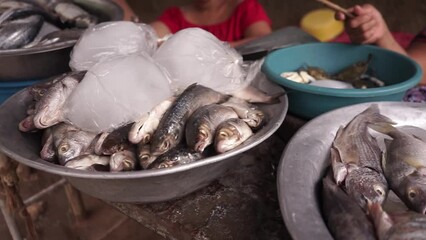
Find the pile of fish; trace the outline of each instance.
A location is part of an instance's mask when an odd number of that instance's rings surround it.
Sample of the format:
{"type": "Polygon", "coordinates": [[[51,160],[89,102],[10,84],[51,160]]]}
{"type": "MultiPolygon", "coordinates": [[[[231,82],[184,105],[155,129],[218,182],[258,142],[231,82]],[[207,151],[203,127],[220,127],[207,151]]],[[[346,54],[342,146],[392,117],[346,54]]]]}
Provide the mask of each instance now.
{"type": "Polygon", "coordinates": [[[337,88],[353,88],[364,89],[369,88],[380,87],[384,86],[384,82],[375,77],[373,73],[367,73],[372,71],[369,67],[369,63],[371,62],[372,56],[371,53],[366,60],[359,61],[347,67],[335,74],[331,74],[319,67],[311,66],[307,66],[301,67],[298,71],[292,72],[282,72],[281,77],[297,82],[317,86],[337,88]]]}
{"type": "Polygon", "coordinates": [[[331,167],[323,180],[322,204],[323,214],[330,231],[336,239],[426,239],[426,142],[419,137],[393,125],[397,124],[389,118],[381,114],[377,104],[374,104],[356,116],[344,127],[340,127],[330,149],[331,167]],[[378,137],[373,137],[371,129],[383,135],[384,144],[380,146],[378,137]],[[399,207],[389,204],[391,196],[400,203],[399,207]]]}
{"type": "MultiPolygon", "coordinates": [[[[267,115],[256,106],[248,101],[254,98],[249,95],[238,95],[246,99],[220,93],[210,88],[197,84],[190,85],[183,92],[165,100],[143,115],[139,120],[115,129],[111,132],[99,133],[86,132],[68,123],[64,117],[63,107],[72,92],[84,77],[85,72],[69,72],[52,80],[31,86],[28,90],[34,101],[27,109],[27,117],[19,123],[19,129],[23,132],[42,132],[42,148],[40,152],[41,158],[47,161],[60,164],[71,168],[102,171],[127,171],[143,169],[165,168],[188,163],[210,156],[230,151],[244,142],[266,123],[267,115]]],[[[272,103],[278,101],[278,96],[269,96],[265,94],[262,98],[264,103],[272,103]]]]}
{"type": "Polygon", "coordinates": [[[16,49],[21,48],[25,48],[55,43],[60,41],[77,40],[80,35],[82,30],[97,23],[97,18],[70,0],[0,0],[0,50],[16,49]]]}

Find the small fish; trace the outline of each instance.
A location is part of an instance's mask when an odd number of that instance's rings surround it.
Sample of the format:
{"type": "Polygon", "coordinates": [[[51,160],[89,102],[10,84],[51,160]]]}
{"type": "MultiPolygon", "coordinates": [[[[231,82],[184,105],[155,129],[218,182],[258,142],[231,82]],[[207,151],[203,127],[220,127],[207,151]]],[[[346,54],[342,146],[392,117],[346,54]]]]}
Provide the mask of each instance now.
{"type": "Polygon", "coordinates": [[[134,170],[136,167],[136,161],[137,163],[136,156],[134,152],[135,151],[126,150],[122,150],[124,151],[117,152],[111,155],[110,160],[110,172],[129,171],[134,170]]]}
{"type": "Polygon", "coordinates": [[[234,118],[221,123],[217,128],[215,135],[215,144],[214,142],[216,152],[223,153],[231,150],[235,148],[241,144],[254,134],[253,133],[249,126],[242,120],[238,118],[234,118]]]}
{"type": "Polygon", "coordinates": [[[56,152],[54,147],[53,140],[52,129],[50,128],[43,130],[42,141],[42,149],[40,152],[40,156],[43,160],[51,162],[55,162],[56,158],[56,152]]]}
{"type": "Polygon", "coordinates": [[[371,106],[356,116],[344,127],[340,127],[337,132],[330,151],[331,155],[331,163],[335,180],[338,185],[343,184],[349,192],[349,195],[357,197],[356,201],[361,204],[362,208],[367,206],[365,200],[383,202],[385,199],[388,189],[380,163],[381,161],[382,152],[375,138],[368,132],[368,128],[371,124],[375,124],[381,122],[393,124],[393,121],[385,116],[381,115],[377,104],[372,104],[371,106]],[[352,181],[346,182],[346,179],[352,179],[352,181]],[[346,186],[349,183],[355,186],[346,186]]]}
{"type": "Polygon", "coordinates": [[[265,103],[272,104],[277,103],[281,100],[278,99],[285,94],[284,92],[280,92],[272,95],[269,95],[259,89],[252,86],[248,86],[240,90],[236,91],[231,95],[234,97],[239,98],[251,103],[265,103]]]}
{"type": "Polygon", "coordinates": [[[70,41],[74,41],[78,40],[81,36],[84,30],[80,29],[62,29],[64,30],[56,31],[52,32],[42,37],[39,43],[37,43],[37,46],[43,46],[57,43],[61,43],[70,41]]]}
{"type": "Polygon", "coordinates": [[[386,150],[382,163],[385,176],[388,181],[391,188],[406,205],[413,210],[426,215],[426,142],[415,136],[401,131],[389,124],[373,124],[372,129],[388,135],[393,139],[385,139],[386,150]]]}
{"type": "Polygon", "coordinates": [[[84,154],[86,155],[81,155],[74,158],[66,162],[64,166],[70,168],[82,170],[92,170],[92,171],[97,168],[93,166],[96,165],[101,165],[105,166],[109,165],[110,161],[110,156],[102,156],[91,154],[84,154]]]}
{"type": "Polygon", "coordinates": [[[162,155],[157,158],[154,163],[151,164],[149,168],[152,169],[156,169],[167,168],[179,165],[187,164],[193,162],[194,162],[204,157],[203,156],[202,154],[194,151],[194,150],[181,146],[177,146],[174,148],[162,155]]]}
{"type": "Polygon", "coordinates": [[[99,22],[97,18],[86,11],[76,4],[71,1],[60,1],[53,5],[53,10],[59,17],[64,24],[79,28],[87,28],[93,26],[99,22]]]}
{"type": "Polygon", "coordinates": [[[185,135],[187,144],[189,148],[194,150],[194,151],[202,153],[206,147],[213,143],[215,131],[219,124],[229,119],[234,118],[238,118],[238,116],[232,108],[225,106],[217,104],[211,104],[199,108],[190,116],[187,122],[185,129],[185,135]]]}
{"type": "Polygon", "coordinates": [[[151,153],[151,146],[148,144],[144,144],[141,142],[137,144],[137,157],[139,161],[140,166],[144,169],[148,169],[151,164],[156,160],[157,156],[153,156],[151,153]]]}
{"type": "Polygon", "coordinates": [[[309,66],[307,67],[306,67],[305,71],[316,80],[321,80],[332,79],[332,77],[324,70],[318,67],[309,66]]]}
{"type": "Polygon", "coordinates": [[[372,54],[369,54],[367,60],[365,60],[357,62],[350,66],[344,69],[330,79],[334,79],[350,83],[352,83],[360,79],[362,75],[366,73],[367,70],[372,58],[372,54]]]}
{"type": "Polygon", "coordinates": [[[144,116],[138,121],[134,123],[129,132],[128,136],[129,142],[136,144],[142,141],[143,144],[148,144],[151,139],[160,122],[160,121],[164,114],[170,107],[175,99],[176,98],[172,98],[164,101],[159,104],[152,109],[148,114],[144,116]]]}
{"type": "Polygon", "coordinates": [[[266,121],[266,117],[264,113],[255,105],[251,104],[244,100],[238,98],[232,97],[227,101],[221,104],[225,106],[230,107],[237,113],[238,117],[242,119],[252,128],[256,129],[262,126],[266,121]]]}
{"type": "Polygon", "coordinates": [[[49,127],[63,121],[63,107],[68,97],[77,86],[79,82],[72,74],[68,74],[62,77],[62,79],[53,84],[36,104],[36,112],[34,118],[34,123],[37,128],[41,129],[49,127]]]}
{"type": "Polygon", "coordinates": [[[68,161],[80,155],[87,153],[91,146],[93,141],[96,137],[97,134],[83,131],[69,124],[65,123],[61,123],[52,127],[53,145],[56,151],[56,155],[58,159],[60,164],[63,165],[68,161]]]}
{"type": "Polygon", "coordinates": [[[410,212],[401,213],[397,215],[391,215],[384,211],[379,203],[369,203],[368,207],[369,213],[373,221],[376,228],[377,235],[379,240],[393,240],[399,239],[403,240],[416,239],[425,239],[426,233],[426,215],[417,213],[409,211],[410,212]]]}
{"type": "Polygon", "coordinates": [[[192,84],[183,91],[173,103],[171,107],[166,111],[161,119],[157,129],[154,134],[151,143],[151,154],[154,156],[158,156],[166,152],[180,143],[185,133],[185,124],[190,115],[198,108],[210,104],[217,103],[221,103],[227,100],[228,96],[220,93],[210,88],[205,87],[201,85],[192,84]]]}
{"type": "Polygon", "coordinates": [[[369,220],[367,216],[357,203],[350,197],[337,185],[333,182],[331,174],[330,174],[322,179],[323,188],[322,193],[322,208],[327,226],[335,239],[339,240],[360,239],[375,239],[375,233],[373,225],[369,220]]]}
{"type": "Polygon", "coordinates": [[[36,37],[40,30],[43,24],[43,17],[36,15],[30,15],[30,16],[18,19],[5,22],[0,25],[0,50],[16,49],[23,47],[27,44],[31,42],[36,37]]]}
{"type": "Polygon", "coordinates": [[[19,123],[18,127],[20,131],[25,132],[29,132],[37,130],[39,130],[35,127],[34,122],[34,114],[30,114],[32,115],[29,115],[19,123]]]}
{"type": "Polygon", "coordinates": [[[132,124],[128,124],[126,125],[118,128],[113,131],[105,136],[105,135],[102,134],[98,140],[96,144],[96,145],[100,145],[100,148],[95,147],[95,152],[96,152],[101,155],[111,155],[117,152],[118,152],[131,148],[131,144],[128,140],[128,135],[129,131],[132,126],[132,124]],[[100,143],[101,139],[102,137],[103,139],[102,143],[100,143]]]}

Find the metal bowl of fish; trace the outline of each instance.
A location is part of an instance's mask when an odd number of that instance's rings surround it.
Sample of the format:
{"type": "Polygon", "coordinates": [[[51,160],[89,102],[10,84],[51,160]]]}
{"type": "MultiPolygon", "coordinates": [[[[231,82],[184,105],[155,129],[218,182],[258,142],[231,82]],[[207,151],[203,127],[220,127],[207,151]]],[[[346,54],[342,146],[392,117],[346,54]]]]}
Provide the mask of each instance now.
{"type": "MultiPolygon", "coordinates": [[[[208,184],[223,174],[229,169],[238,166],[239,154],[254,147],[266,139],[276,131],[283,121],[287,111],[288,102],[281,87],[267,80],[264,76],[251,84],[271,98],[274,102],[250,105],[256,113],[251,117],[243,117],[240,113],[228,111],[240,102],[231,102],[232,98],[223,103],[219,104],[227,96],[200,85],[191,85],[172,102],[166,101],[151,111],[148,120],[152,115],[157,122],[156,130],[151,139],[145,137],[133,135],[133,131],[139,132],[149,125],[147,120],[143,120],[143,128],[137,122],[119,128],[105,135],[93,134],[77,130],[71,125],[61,122],[42,131],[31,132],[34,126],[41,123],[36,115],[32,115],[34,100],[40,110],[44,104],[50,104],[50,93],[66,85],[70,86],[82,74],[76,73],[57,77],[55,81],[50,81],[29,87],[15,94],[0,106],[0,114],[5,117],[0,119],[0,148],[6,155],[28,166],[65,177],[76,188],[92,196],[109,201],[120,202],[134,202],[139,203],[165,201],[186,195],[208,184]],[[197,116],[205,113],[212,115],[214,111],[217,128],[213,146],[211,134],[209,146],[192,141],[192,127],[200,123],[197,116]],[[96,154],[75,155],[71,160],[66,156],[80,150],[84,144],[87,150],[96,154]],[[183,140],[197,152],[182,150],[179,144],[182,134],[186,134],[183,140]],[[132,155],[133,162],[124,162],[114,157],[121,153],[132,155]],[[163,129],[178,129],[180,135],[171,137],[163,129]],[[50,158],[50,147],[55,148],[56,160],[50,158]],[[127,172],[106,172],[105,168],[118,171],[117,167],[127,172]],[[145,141],[149,141],[147,158],[145,152],[145,141]],[[131,151],[136,151],[138,163],[135,156],[131,151]],[[148,156],[161,155],[153,159],[148,156]],[[138,142],[137,146],[129,142],[138,142]],[[113,158],[118,160],[113,165],[113,158]],[[193,111],[189,117],[189,110],[193,111]],[[66,163],[62,167],[59,163],[66,163]],[[42,98],[37,100],[35,96],[42,98]]],[[[59,110],[49,115],[53,117],[59,110]]]]}
{"type": "Polygon", "coordinates": [[[0,81],[6,81],[11,82],[16,81],[35,80],[39,80],[69,71],[69,67],[70,53],[74,45],[84,29],[99,22],[118,20],[123,20],[123,13],[121,8],[111,1],[93,0],[70,0],[60,1],[40,0],[34,1],[8,0],[0,2],[0,81]]]}
{"type": "Polygon", "coordinates": [[[401,101],[406,91],[417,84],[421,79],[422,71],[416,62],[405,56],[379,47],[368,45],[359,45],[336,43],[309,43],[280,49],[268,54],[262,67],[262,71],[266,74],[269,79],[281,85],[286,89],[290,103],[289,112],[306,119],[311,119],[325,112],[341,107],[364,102],[383,101],[401,101]]]}
{"type": "Polygon", "coordinates": [[[425,188],[426,176],[424,172],[426,141],[426,105],[418,103],[398,102],[372,102],[343,107],[318,116],[302,127],[292,138],[283,152],[278,170],[278,184],[279,200],[282,216],[289,231],[294,239],[327,239],[421,239],[414,236],[424,236],[426,200],[425,188]]]}

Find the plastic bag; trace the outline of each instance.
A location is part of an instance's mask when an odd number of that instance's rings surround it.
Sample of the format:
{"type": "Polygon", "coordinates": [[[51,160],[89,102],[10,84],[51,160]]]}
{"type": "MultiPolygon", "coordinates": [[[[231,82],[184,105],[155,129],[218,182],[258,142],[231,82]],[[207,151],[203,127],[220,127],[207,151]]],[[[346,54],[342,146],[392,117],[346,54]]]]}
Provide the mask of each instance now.
{"type": "Polygon", "coordinates": [[[139,24],[128,21],[114,21],[110,22],[104,22],[87,29],[78,40],[71,53],[71,59],[69,64],[71,68],[76,71],[81,71],[90,69],[95,64],[106,59],[116,56],[123,56],[131,54],[144,52],[151,56],[157,50],[157,37],[152,27],[145,24],[139,24]]]}
{"type": "Polygon", "coordinates": [[[143,54],[133,54],[135,55],[117,57],[99,63],[95,65],[88,71],[83,79],[69,97],[65,105],[65,117],[68,122],[84,130],[97,133],[102,132],[108,132],[125,124],[130,123],[138,119],[147,112],[162,101],[171,97],[172,93],[169,84],[169,79],[163,69],[158,66],[150,56],[143,54]]]}
{"type": "Polygon", "coordinates": [[[246,74],[242,66],[243,61],[241,55],[237,53],[235,49],[231,48],[228,44],[221,41],[209,32],[199,28],[187,28],[176,33],[172,36],[160,46],[153,56],[156,61],[167,69],[170,75],[172,82],[172,89],[178,92],[181,91],[191,84],[196,82],[203,85],[214,89],[223,93],[229,94],[238,89],[249,84],[244,81],[246,74]]]}

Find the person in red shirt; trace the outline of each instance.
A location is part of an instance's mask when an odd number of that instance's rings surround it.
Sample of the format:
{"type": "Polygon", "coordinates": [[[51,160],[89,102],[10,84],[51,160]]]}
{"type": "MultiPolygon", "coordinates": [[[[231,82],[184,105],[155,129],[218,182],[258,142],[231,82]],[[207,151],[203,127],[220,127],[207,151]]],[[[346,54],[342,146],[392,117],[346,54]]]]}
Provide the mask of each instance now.
{"type": "Polygon", "coordinates": [[[255,38],[270,34],[272,31],[270,19],[261,5],[255,0],[194,0],[190,5],[179,7],[171,7],[165,10],[160,16],[157,21],[152,22],[151,25],[154,29],[160,38],[186,28],[197,27],[201,28],[213,34],[220,40],[225,41],[230,43],[233,48],[255,38]]]}

